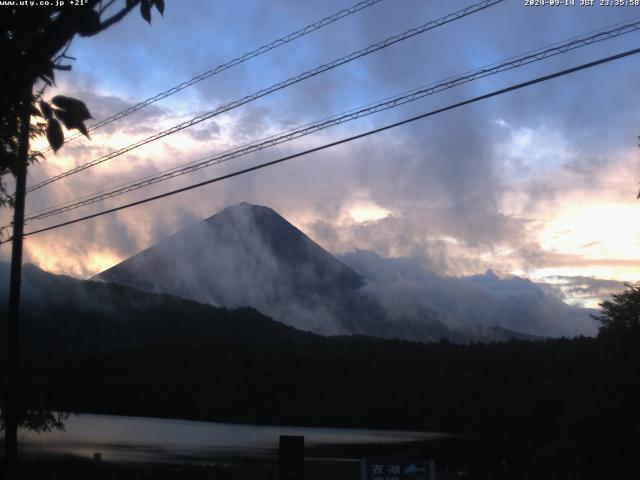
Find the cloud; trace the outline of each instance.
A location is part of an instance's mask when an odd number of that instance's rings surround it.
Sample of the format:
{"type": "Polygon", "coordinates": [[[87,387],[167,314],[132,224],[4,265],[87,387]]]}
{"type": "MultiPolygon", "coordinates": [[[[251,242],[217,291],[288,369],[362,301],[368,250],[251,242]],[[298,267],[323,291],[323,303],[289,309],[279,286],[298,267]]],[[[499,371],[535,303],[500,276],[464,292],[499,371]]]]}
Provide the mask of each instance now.
{"type": "Polygon", "coordinates": [[[557,287],[564,294],[566,298],[570,298],[574,304],[597,308],[598,304],[604,299],[609,299],[611,295],[620,293],[627,289],[627,284],[619,281],[582,276],[565,276],[559,275],[546,278],[547,282],[551,283],[557,287]]]}
{"type": "Polygon", "coordinates": [[[501,278],[491,271],[481,274],[462,277],[441,276],[430,269],[421,258],[384,258],[373,252],[359,250],[340,256],[341,260],[364,276],[367,282],[363,290],[378,298],[390,314],[396,318],[412,317],[421,308],[436,312],[438,316],[449,328],[468,329],[497,326],[517,332],[543,336],[561,336],[592,335],[596,334],[596,326],[589,316],[590,310],[572,307],[564,303],[560,292],[552,287],[515,276],[501,278]]]}
{"type": "Polygon", "coordinates": [[[196,140],[201,141],[208,141],[216,137],[220,134],[221,128],[219,124],[213,121],[211,121],[204,125],[198,125],[194,127],[187,130],[187,134],[196,140]]]}
{"type": "MultiPolygon", "coordinates": [[[[593,251],[564,249],[543,244],[540,235],[565,205],[582,207],[605,201],[618,205],[635,198],[637,170],[636,140],[640,99],[630,94],[640,79],[631,58],[456,110],[395,130],[187,194],[29,239],[26,257],[58,272],[89,276],[102,264],[129,256],[224,206],[244,200],[274,207],[332,251],[371,250],[383,256],[415,258],[440,275],[468,275],[492,270],[541,277],[552,274],[538,269],[575,267],[574,275],[596,266],[608,268],[607,274],[624,281],[638,262],[627,253],[592,255],[593,251]],[[344,213],[362,200],[392,214],[369,222],[350,221],[344,213]]],[[[629,9],[526,9],[518,1],[504,4],[438,29],[238,109],[31,195],[27,207],[32,211],[119,184],[298,125],[422,85],[529,50],[629,18],[629,9]]],[[[344,7],[342,1],[308,3],[288,1],[276,10],[249,0],[226,5],[192,1],[189,8],[167,6],[166,16],[149,27],[136,14],[94,38],[75,41],[70,54],[78,58],[71,73],[60,73],[60,92],[84,99],[97,120],[344,7]]],[[[172,96],[92,135],[92,141],[72,144],[30,171],[30,182],[38,181],[312,67],[464,6],[467,2],[417,3],[402,0],[382,3],[172,96]]],[[[409,105],[168,182],[104,204],[111,207],[341,138],[543,74],[623,50],[636,33],[446,92],[409,105]]],[[[585,236],[574,243],[604,249],[609,242],[585,236]]],[[[62,221],[99,210],[102,205],[59,217],[62,221]]],[[[3,211],[0,219],[9,222],[9,212],[3,211]]],[[[570,230],[558,224],[555,233],[570,230]]]]}

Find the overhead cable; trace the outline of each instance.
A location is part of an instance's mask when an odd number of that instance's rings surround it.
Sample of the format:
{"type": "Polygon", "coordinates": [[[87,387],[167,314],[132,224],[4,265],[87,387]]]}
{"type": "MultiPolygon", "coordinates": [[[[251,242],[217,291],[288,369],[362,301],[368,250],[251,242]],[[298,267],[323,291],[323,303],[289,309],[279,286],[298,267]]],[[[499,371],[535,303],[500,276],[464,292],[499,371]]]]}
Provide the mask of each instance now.
{"type": "MultiPolygon", "coordinates": [[[[108,117],[88,127],[89,133],[113,122],[130,115],[143,108],[183,90],[202,81],[247,61],[293,41],[382,1],[383,0],[365,0],[337,12],[331,15],[277,39],[256,49],[215,67],[192,78],[142,101],[122,111],[108,117]]],[[[84,136],[81,132],[77,133],[65,138],[65,143],[75,140],[84,136]]],[[[51,147],[42,150],[43,153],[50,151],[51,147]]]]}
{"type": "MultiPolygon", "coordinates": [[[[550,74],[504,88],[419,115],[329,143],[294,154],[283,157],[188,186],[167,192],[106,210],[25,233],[25,237],[49,231],[140,205],[205,186],[291,160],[296,158],[344,144],[429,117],[470,104],[520,89],[583,70],[624,58],[640,53],[640,47],[624,52],[550,74]]],[[[0,244],[10,242],[12,238],[0,242],[0,244]]]]}
{"type": "Polygon", "coordinates": [[[373,104],[293,129],[252,143],[192,162],[109,189],[65,203],[60,206],[47,208],[27,215],[24,221],[30,221],[43,219],[134,191],[164,181],[283,143],[344,123],[382,111],[394,108],[460,85],[482,78],[517,68],[594,43],[614,38],[627,33],[640,30],[640,19],[592,35],[574,38],[564,43],[556,43],[552,47],[530,52],[459,75],[428,86],[388,98],[373,104]]]}
{"type": "Polygon", "coordinates": [[[80,172],[124,154],[142,146],[200,123],[204,121],[260,98],[342,65],[443,25],[449,23],[503,2],[504,0],[485,0],[417,27],[411,29],[382,41],[332,61],[273,85],[255,93],[234,101],[186,121],[134,143],[40,182],[28,188],[26,192],[32,192],[58,180],[80,172]]]}

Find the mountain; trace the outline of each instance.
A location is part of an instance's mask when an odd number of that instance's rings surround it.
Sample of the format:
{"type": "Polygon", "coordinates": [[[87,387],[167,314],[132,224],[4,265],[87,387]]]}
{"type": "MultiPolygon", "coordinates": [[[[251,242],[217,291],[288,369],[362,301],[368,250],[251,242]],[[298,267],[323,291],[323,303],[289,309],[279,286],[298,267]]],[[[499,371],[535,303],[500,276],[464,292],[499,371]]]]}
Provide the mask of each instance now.
{"type": "Polygon", "coordinates": [[[325,250],[269,207],[241,203],[230,207],[174,235],[95,276],[93,280],[118,283],[154,293],[165,293],[213,305],[233,307],[250,306],[279,321],[299,329],[321,334],[356,334],[424,341],[437,341],[443,338],[456,342],[506,340],[513,338],[535,338],[539,331],[526,331],[530,316],[522,315],[520,324],[528,336],[509,325],[498,325],[498,317],[503,317],[500,301],[490,294],[468,296],[475,299],[491,297],[480,317],[472,304],[462,308],[457,304],[456,293],[450,287],[435,289],[435,283],[446,284],[444,277],[434,276],[434,281],[424,289],[415,284],[416,298],[407,295],[408,290],[400,291],[410,278],[404,274],[399,276],[394,273],[395,283],[379,283],[378,266],[374,272],[370,267],[383,260],[374,255],[361,253],[343,256],[344,263],[325,250]],[[440,292],[441,301],[428,291],[440,292]],[[366,279],[355,270],[367,272],[366,279]],[[426,303],[420,298],[431,298],[426,303]]]}
{"type": "MultiPolygon", "coordinates": [[[[23,266],[20,332],[22,349],[25,353],[74,354],[105,354],[158,347],[167,348],[201,348],[207,350],[214,348],[277,350],[292,345],[301,346],[328,342],[335,345],[351,342],[377,342],[374,338],[359,336],[325,337],[296,329],[274,320],[249,307],[233,308],[217,307],[166,294],[155,294],[119,284],[82,280],[46,272],[31,264],[23,266]]],[[[400,333],[408,338],[425,339],[426,334],[447,336],[452,341],[466,341],[459,332],[447,331],[444,327],[426,322],[422,326],[410,323],[404,328],[387,326],[388,330],[368,326],[379,337],[398,338],[400,333]]],[[[0,306],[5,312],[8,289],[9,267],[8,263],[0,262],[0,298],[4,299],[0,306]]],[[[351,305],[375,317],[376,313],[370,305],[351,305]]],[[[0,332],[6,330],[6,315],[0,315],[0,332]]],[[[511,332],[500,332],[503,338],[519,337],[511,332]]],[[[4,342],[0,342],[0,352],[5,346],[4,342]]],[[[0,365],[4,358],[0,354],[0,365]]]]}
{"type": "MultiPolygon", "coordinates": [[[[92,353],[109,352],[160,345],[180,345],[209,346],[214,343],[270,346],[274,347],[284,342],[301,341],[316,336],[292,328],[269,318],[252,308],[229,309],[216,307],[164,294],[153,294],[113,283],[107,284],[76,279],[46,272],[28,263],[23,269],[21,318],[20,327],[21,342],[26,352],[76,353],[92,353]]],[[[0,261],[0,294],[3,301],[0,306],[5,312],[8,287],[9,265],[0,261]]],[[[0,315],[0,332],[6,330],[6,315],[0,315]]],[[[5,347],[3,340],[0,349],[5,347]]]]}
{"type": "Polygon", "coordinates": [[[360,276],[314,242],[270,208],[244,203],[227,208],[207,219],[174,235],[95,276],[94,280],[117,283],[156,293],[167,293],[200,302],[229,307],[251,306],[270,316],[298,328],[324,334],[347,333],[341,318],[342,306],[350,295],[365,283],[360,276]]]}

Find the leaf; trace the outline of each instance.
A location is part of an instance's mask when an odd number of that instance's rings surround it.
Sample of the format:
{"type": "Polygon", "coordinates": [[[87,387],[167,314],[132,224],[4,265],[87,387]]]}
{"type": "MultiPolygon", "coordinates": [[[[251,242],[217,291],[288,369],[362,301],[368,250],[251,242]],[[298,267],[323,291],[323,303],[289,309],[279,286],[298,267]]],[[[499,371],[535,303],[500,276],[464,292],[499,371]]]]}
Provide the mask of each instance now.
{"type": "Polygon", "coordinates": [[[29,154],[29,162],[32,163],[43,160],[45,159],[44,155],[40,152],[39,151],[35,151],[29,154]]]}
{"type": "Polygon", "coordinates": [[[53,71],[54,70],[52,70],[42,74],[41,77],[45,83],[49,86],[55,85],[55,75],[53,71]]]}
{"type": "MultiPolygon", "coordinates": [[[[60,95],[51,98],[51,103],[57,107],[68,112],[70,112],[73,118],[77,118],[82,121],[92,118],[89,111],[86,106],[83,102],[77,99],[60,95]]],[[[59,110],[55,112],[59,117],[59,110]]]]}
{"type": "Polygon", "coordinates": [[[162,16],[163,16],[165,7],[165,3],[164,0],[152,0],[153,3],[162,16]]]}
{"type": "Polygon", "coordinates": [[[60,149],[64,142],[64,137],[60,123],[55,119],[50,119],[48,123],[47,130],[47,138],[52,149],[56,152],[60,149]]]}
{"type": "Polygon", "coordinates": [[[52,110],[49,104],[43,100],[40,100],[39,105],[41,111],[45,119],[50,120],[52,117],[52,110]]]}
{"type": "Polygon", "coordinates": [[[98,12],[94,10],[87,9],[83,15],[83,16],[77,23],[76,31],[77,31],[79,35],[85,37],[94,35],[100,28],[100,16],[98,12]]]}
{"type": "Polygon", "coordinates": [[[64,125],[68,130],[75,129],[80,130],[83,134],[89,138],[88,132],[82,118],[76,115],[75,112],[67,110],[56,110],[55,112],[56,116],[64,125]]]}
{"type": "Polygon", "coordinates": [[[87,138],[90,138],[86,127],[84,123],[85,122],[80,122],[77,127],[87,138]]]}
{"type": "Polygon", "coordinates": [[[54,66],[55,66],[53,62],[49,61],[48,63],[42,66],[42,70],[39,76],[48,86],[55,85],[55,79],[54,66]]]}
{"type": "Polygon", "coordinates": [[[142,0],[140,4],[140,9],[142,17],[150,24],[151,24],[150,0],[142,0]]]}
{"type": "Polygon", "coordinates": [[[126,8],[132,8],[138,2],[135,0],[126,0],[126,8]]]}

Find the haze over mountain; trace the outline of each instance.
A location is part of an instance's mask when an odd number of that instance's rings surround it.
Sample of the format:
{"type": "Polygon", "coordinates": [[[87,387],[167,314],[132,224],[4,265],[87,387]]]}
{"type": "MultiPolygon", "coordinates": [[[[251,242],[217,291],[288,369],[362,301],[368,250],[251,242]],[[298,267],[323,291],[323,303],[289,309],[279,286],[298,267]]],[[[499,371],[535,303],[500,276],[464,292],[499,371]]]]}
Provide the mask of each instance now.
{"type": "Polygon", "coordinates": [[[344,329],[339,320],[341,309],[348,297],[364,283],[360,276],[316,244],[303,233],[269,208],[242,203],[225,209],[219,213],[174,235],[94,277],[94,279],[123,284],[156,293],[166,293],[214,305],[235,307],[251,306],[270,316],[300,328],[325,334],[344,333],[344,329]]]}
{"type": "Polygon", "coordinates": [[[524,279],[517,278],[501,279],[491,272],[466,278],[442,277],[406,259],[385,259],[372,252],[358,251],[336,258],[270,208],[243,203],[228,207],[217,214],[160,242],[96,276],[94,280],[119,283],[155,293],[165,293],[219,306],[250,306],[280,321],[300,329],[322,334],[362,334],[392,338],[432,341],[445,337],[455,341],[507,339],[517,335],[552,336],[595,333],[595,327],[588,317],[589,311],[566,305],[557,293],[524,279]]]}
{"type": "MultiPolygon", "coordinates": [[[[82,280],[46,272],[28,263],[23,269],[21,319],[20,324],[21,345],[25,353],[38,352],[50,352],[55,354],[76,353],[94,354],[161,345],[181,345],[208,346],[221,343],[274,345],[286,341],[299,342],[314,335],[294,329],[269,318],[252,308],[229,309],[216,307],[164,294],[153,294],[113,283],[107,284],[82,280]]],[[[7,309],[9,264],[0,261],[0,308],[7,309]]],[[[0,315],[0,328],[6,329],[6,315],[0,315]]],[[[0,345],[0,349],[6,348],[4,340],[0,345]]]]}

